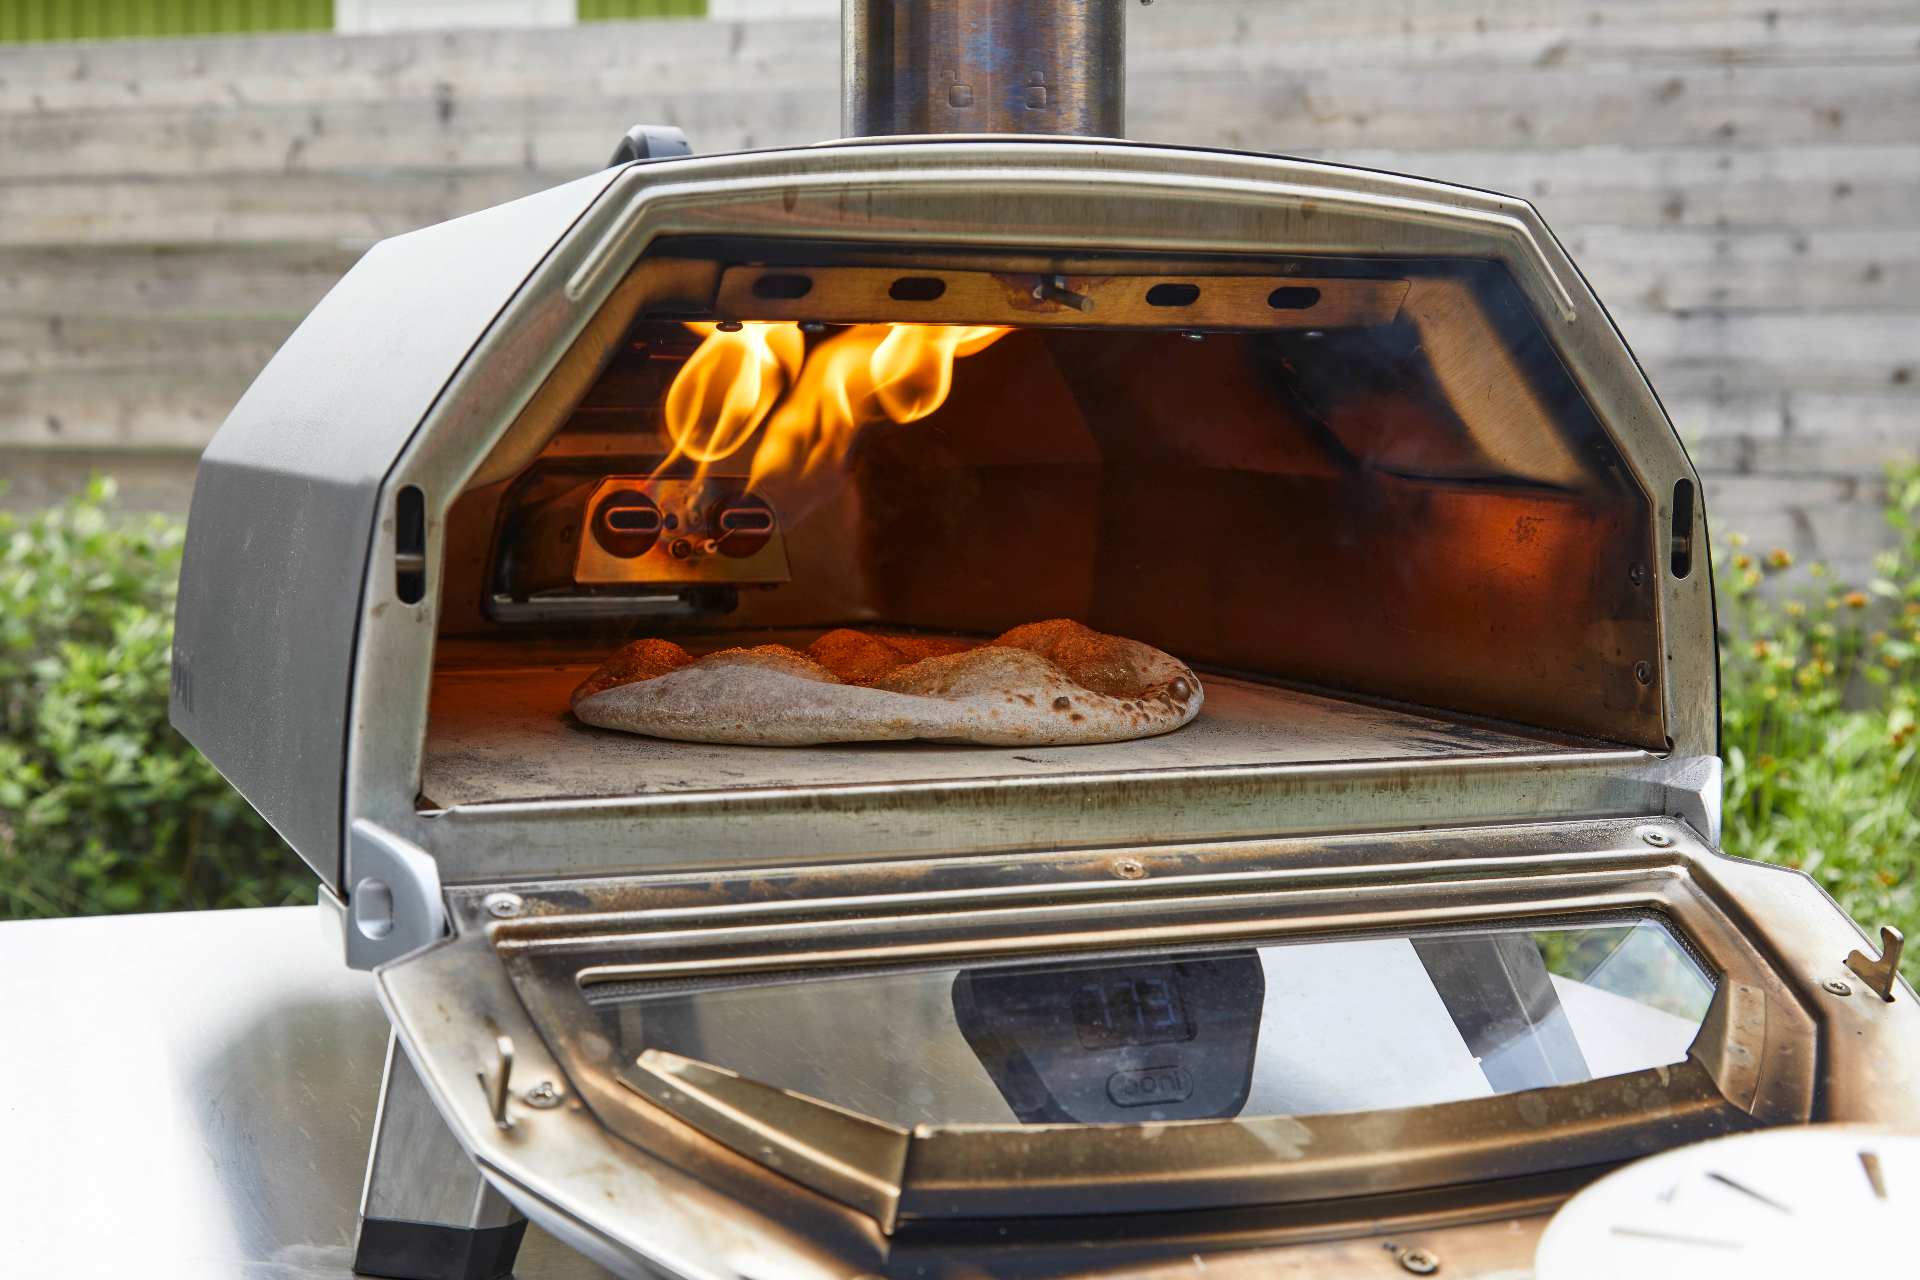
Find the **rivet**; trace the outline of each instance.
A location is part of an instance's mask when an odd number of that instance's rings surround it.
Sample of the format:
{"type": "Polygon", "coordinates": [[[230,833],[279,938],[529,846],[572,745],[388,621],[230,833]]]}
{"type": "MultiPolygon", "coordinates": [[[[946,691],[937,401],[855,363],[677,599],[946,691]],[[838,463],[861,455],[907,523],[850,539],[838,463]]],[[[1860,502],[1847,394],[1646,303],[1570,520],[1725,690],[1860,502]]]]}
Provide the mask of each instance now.
{"type": "Polygon", "coordinates": [[[1852,993],[1852,987],[1844,980],[1832,979],[1822,984],[1824,990],[1830,994],[1840,997],[1849,997],[1852,993]]]}
{"type": "Polygon", "coordinates": [[[1629,568],[1628,575],[1631,583],[1635,586],[1640,586],[1644,584],[1647,578],[1647,567],[1641,563],[1634,563],[1629,568]]]}
{"type": "Polygon", "coordinates": [[[1643,660],[1636,663],[1633,669],[1634,676],[1638,682],[1644,686],[1651,685],[1653,681],[1653,670],[1650,664],[1643,660]]]}
{"type": "Polygon", "coordinates": [[[525,902],[519,895],[506,892],[499,892],[487,895],[481,904],[487,913],[495,918],[506,919],[518,917],[525,910],[525,902]]]}
{"type": "Polygon", "coordinates": [[[1641,837],[1645,843],[1657,848],[1664,848],[1672,846],[1675,842],[1673,837],[1664,831],[1657,829],[1649,829],[1641,833],[1641,837]]]}
{"type": "Polygon", "coordinates": [[[719,331],[732,333],[741,331],[743,327],[742,321],[734,320],[722,320],[717,323],[716,327],[719,331]]]}
{"type": "Polygon", "coordinates": [[[1399,1256],[1400,1265],[1408,1272],[1418,1275],[1432,1275],[1440,1269],[1440,1261],[1436,1254],[1426,1248],[1416,1248],[1404,1251],[1399,1256]]]}
{"type": "Polygon", "coordinates": [[[1146,869],[1141,861],[1137,858],[1126,857],[1117,860],[1113,865],[1114,872],[1123,879],[1134,880],[1142,878],[1146,875],[1146,869]]]}

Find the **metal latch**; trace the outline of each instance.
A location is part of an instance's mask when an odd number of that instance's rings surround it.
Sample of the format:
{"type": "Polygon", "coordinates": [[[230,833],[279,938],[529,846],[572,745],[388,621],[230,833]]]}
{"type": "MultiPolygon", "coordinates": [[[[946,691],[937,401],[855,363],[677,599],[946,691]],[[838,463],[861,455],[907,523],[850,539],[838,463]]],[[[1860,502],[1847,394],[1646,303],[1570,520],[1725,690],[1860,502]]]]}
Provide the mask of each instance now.
{"type": "Polygon", "coordinates": [[[447,932],[447,918],[435,861],[426,851],[365,819],[358,819],[350,827],[347,852],[346,961],[351,968],[370,969],[438,941],[447,932]]]}
{"type": "Polygon", "coordinates": [[[1845,965],[1886,1002],[1892,1002],[1904,946],[1904,938],[1900,929],[1888,925],[1881,925],[1881,956],[1877,959],[1871,959],[1858,949],[1846,956],[1845,965]]]}

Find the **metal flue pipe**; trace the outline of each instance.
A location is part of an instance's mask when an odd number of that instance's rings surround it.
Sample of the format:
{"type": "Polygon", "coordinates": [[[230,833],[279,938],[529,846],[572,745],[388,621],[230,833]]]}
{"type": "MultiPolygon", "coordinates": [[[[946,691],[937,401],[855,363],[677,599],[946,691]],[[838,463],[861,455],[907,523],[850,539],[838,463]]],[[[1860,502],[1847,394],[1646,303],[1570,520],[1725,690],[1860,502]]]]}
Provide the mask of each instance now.
{"type": "Polygon", "coordinates": [[[843,0],[843,132],[848,137],[937,133],[1016,133],[1118,137],[1124,129],[1125,0],[843,0]]]}

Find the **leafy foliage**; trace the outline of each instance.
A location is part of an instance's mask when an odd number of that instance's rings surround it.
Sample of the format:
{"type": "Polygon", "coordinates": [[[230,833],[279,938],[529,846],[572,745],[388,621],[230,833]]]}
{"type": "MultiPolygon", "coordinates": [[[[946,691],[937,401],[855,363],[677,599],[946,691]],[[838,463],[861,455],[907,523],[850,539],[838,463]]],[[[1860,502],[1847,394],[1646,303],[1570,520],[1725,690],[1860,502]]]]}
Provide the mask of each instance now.
{"type": "MultiPolygon", "coordinates": [[[[1864,591],[1835,582],[1822,564],[1799,567],[1784,549],[1756,555],[1737,534],[1716,558],[1720,587],[1723,725],[1727,778],[1724,842],[1728,852],[1800,868],[1814,876],[1863,924],[1893,923],[1920,940],[1920,608],[1920,466],[1905,464],[1890,469],[1888,515],[1897,544],[1876,559],[1874,576],[1864,591]]],[[[1909,978],[1920,978],[1920,956],[1905,965],[1909,978]]]]}
{"type": "Polygon", "coordinates": [[[274,904],[313,899],[313,879],[257,815],[167,722],[173,608],[184,529],[167,518],[111,519],[112,482],[98,479],[64,506],[22,519],[0,513],[0,918],[274,904]]]}

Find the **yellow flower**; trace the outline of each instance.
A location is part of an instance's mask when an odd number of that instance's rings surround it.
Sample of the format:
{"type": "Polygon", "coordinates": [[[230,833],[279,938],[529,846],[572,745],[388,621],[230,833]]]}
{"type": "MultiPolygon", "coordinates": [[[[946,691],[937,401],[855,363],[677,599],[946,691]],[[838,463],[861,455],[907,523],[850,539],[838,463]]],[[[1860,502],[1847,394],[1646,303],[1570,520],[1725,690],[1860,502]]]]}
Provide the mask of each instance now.
{"type": "Polygon", "coordinates": [[[1869,598],[1865,592],[1856,590],[1847,593],[1842,599],[1846,606],[1853,609],[1864,609],[1869,602],[1869,598]]]}
{"type": "Polygon", "coordinates": [[[1792,556],[1785,548],[1774,548],[1767,554],[1767,562],[1769,566],[1778,569],[1785,569],[1791,567],[1794,561],[1792,556]]]}
{"type": "Polygon", "coordinates": [[[1809,566],[1809,572],[1816,577],[1823,577],[1827,575],[1829,569],[1823,563],[1815,562],[1809,566]]]}
{"type": "Polygon", "coordinates": [[[1761,573],[1757,570],[1749,569],[1743,576],[1742,581],[1744,586],[1750,588],[1758,586],[1761,581],[1761,573]]]}
{"type": "Polygon", "coordinates": [[[1804,605],[1797,601],[1787,602],[1784,608],[1786,613],[1789,617],[1798,618],[1803,617],[1806,611],[1804,605]]]}
{"type": "Polygon", "coordinates": [[[1748,538],[1743,533],[1735,532],[1729,536],[1729,544],[1737,548],[1746,546],[1748,542],[1748,538]]]}
{"type": "Polygon", "coordinates": [[[1769,641],[1763,639],[1752,642],[1752,655],[1757,659],[1765,659],[1772,653],[1772,646],[1769,641]]]}
{"type": "Polygon", "coordinates": [[[1742,570],[1748,570],[1752,568],[1754,562],[1751,556],[1742,553],[1734,557],[1732,562],[1735,568],[1742,570]]]}

